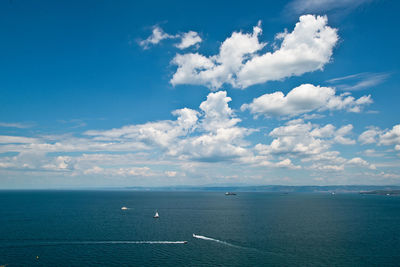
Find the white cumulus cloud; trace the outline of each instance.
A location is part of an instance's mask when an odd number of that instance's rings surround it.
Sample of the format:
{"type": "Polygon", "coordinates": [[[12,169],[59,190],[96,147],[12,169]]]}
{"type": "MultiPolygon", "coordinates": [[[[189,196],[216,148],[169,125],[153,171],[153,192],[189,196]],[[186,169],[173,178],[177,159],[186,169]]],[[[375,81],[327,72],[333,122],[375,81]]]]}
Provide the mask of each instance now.
{"type": "Polygon", "coordinates": [[[373,164],[368,163],[368,162],[363,159],[359,157],[355,157],[348,161],[347,164],[352,165],[360,166],[362,167],[366,167],[372,170],[376,170],[376,166],[373,164]]]}
{"type": "Polygon", "coordinates": [[[228,104],[231,99],[224,90],[219,92],[211,93],[207,96],[207,100],[202,102],[200,106],[202,113],[202,118],[198,125],[198,134],[181,140],[178,142],[173,151],[174,154],[179,154],[183,157],[187,157],[202,161],[219,161],[230,160],[242,157],[249,153],[246,147],[247,143],[242,139],[252,132],[248,129],[236,126],[241,120],[235,116],[233,111],[228,104]]]}
{"type": "Polygon", "coordinates": [[[200,104],[200,112],[191,109],[185,108],[173,111],[172,114],[178,117],[176,120],[168,120],[153,122],[137,125],[130,125],[114,129],[102,131],[89,131],[85,132],[86,135],[91,136],[96,140],[126,142],[143,142],[153,148],[161,148],[168,155],[183,159],[192,159],[200,161],[218,161],[231,160],[242,156],[248,153],[248,150],[244,147],[248,144],[242,139],[252,132],[248,129],[236,125],[242,120],[238,119],[228,104],[232,100],[227,95],[226,91],[219,91],[208,95],[206,100],[200,104]]]}
{"type": "Polygon", "coordinates": [[[175,177],[177,174],[177,172],[175,171],[165,171],[165,175],[168,177],[175,177]]]}
{"type": "Polygon", "coordinates": [[[381,132],[381,130],[379,128],[375,127],[369,127],[371,128],[365,131],[359,136],[358,141],[363,144],[369,144],[376,143],[377,141],[377,137],[381,132]]]}
{"type": "Polygon", "coordinates": [[[378,145],[383,145],[385,146],[394,145],[395,150],[400,150],[400,124],[396,124],[398,125],[394,125],[391,129],[382,130],[377,127],[372,126],[361,134],[358,139],[362,144],[369,144],[378,143],[378,145]]]}
{"type": "Polygon", "coordinates": [[[290,117],[314,111],[335,110],[345,110],[349,112],[360,112],[365,105],[372,103],[370,95],[361,97],[358,99],[346,94],[336,95],[335,89],[330,87],[322,87],[309,84],[303,84],[293,89],[285,96],[283,92],[279,91],[272,93],[263,95],[253,100],[252,103],[242,105],[241,110],[249,110],[252,114],[259,115],[263,115],[267,117],[280,117],[285,116],[290,117]]]}
{"type": "Polygon", "coordinates": [[[181,49],[185,49],[201,42],[202,42],[202,40],[198,33],[193,31],[190,31],[183,34],[182,33],[181,41],[180,43],[175,45],[177,48],[181,49]]]}
{"type": "Polygon", "coordinates": [[[345,137],[350,134],[351,134],[353,127],[353,125],[349,124],[338,129],[335,134],[334,140],[337,144],[338,143],[345,145],[352,145],[356,143],[356,141],[348,137],[345,137]]]}
{"type": "Polygon", "coordinates": [[[287,158],[288,159],[285,159],[281,161],[276,163],[276,165],[277,167],[293,169],[301,169],[301,166],[295,165],[293,164],[291,160],[287,158]]]}
{"type": "Polygon", "coordinates": [[[262,154],[266,154],[289,155],[300,156],[303,158],[313,156],[315,160],[318,156],[321,160],[323,155],[330,156],[323,158],[331,160],[339,155],[336,154],[325,154],[332,145],[333,143],[338,142],[342,144],[354,144],[355,140],[353,140],[346,136],[351,133],[352,125],[347,125],[336,130],[334,126],[330,124],[321,127],[310,122],[306,123],[300,119],[288,121],[285,125],[273,129],[268,135],[274,139],[269,145],[257,144],[256,149],[262,154]],[[340,136],[340,140],[336,139],[340,136]]]}
{"type": "Polygon", "coordinates": [[[261,51],[267,44],[258,41],[262,31],[260,23],[254,27],[252,33],[235,32],[220,45],[219,54],[207,57],[198,53],[177,54],[171,62],[178,67],[170,82],[174,85],[183,84],[190,84],[203,85],[213,89],[218,89],[225,83],[237,88],[242,88],[272,80],[280,80],[284,78],[322,69],[331,59],[333,49],[338,39],[337,30],[327,26],[327,16],[302,15],[292,32],[285,32],[278,34],[277,38],[281,40],[281,46],[273,52],[265,52],[261,51]]]}
{"type": "Polygon", "coordinates": [[[396,145],[395,149],[399,144],[400,146],[400,124],[397,125],[393,126],[394,127],[390,130],[384,131],[379,137],[379,144],[384,145],[396,145]]]}

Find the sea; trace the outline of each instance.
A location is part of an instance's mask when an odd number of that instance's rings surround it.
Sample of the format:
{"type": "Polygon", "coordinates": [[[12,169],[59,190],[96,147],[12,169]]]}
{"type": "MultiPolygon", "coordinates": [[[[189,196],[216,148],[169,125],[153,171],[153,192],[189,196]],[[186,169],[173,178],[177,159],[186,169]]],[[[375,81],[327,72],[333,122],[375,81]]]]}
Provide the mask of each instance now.
{"type": "Polygon", "coordinates": [[[61,190],[27,191],[0,191],[0,266],[214,266],[400,266],[400,196],[315,193],[293,193],[239,192],[235,195],[227,196],[222,192],[148,192],[124,190],[79,190],[73,191],[61,190]],[[157,220],[152,218],[157,210],[160,216],[157,220]]]}

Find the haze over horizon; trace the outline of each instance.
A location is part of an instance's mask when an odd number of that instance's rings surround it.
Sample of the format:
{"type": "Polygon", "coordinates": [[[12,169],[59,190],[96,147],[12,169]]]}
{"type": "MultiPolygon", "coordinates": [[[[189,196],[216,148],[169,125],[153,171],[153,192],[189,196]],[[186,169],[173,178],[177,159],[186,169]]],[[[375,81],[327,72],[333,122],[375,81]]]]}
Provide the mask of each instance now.
{"type": "Polygon", "coordinates": [[[0,96],[0,188],[48,188],[126,186],[162,186],[218,184],[267,185],[400,185],[399,57],[400,38],[397,19],[400,2],[383,0],[327,1],[297,0],[276,2],[248,1],[232,5],[206,1],[194,4],[182,1],[142,3],[123,1],[105,1],[63,2],[43,0],[34,2],[14,0],[0,3],[1,63],[0,96]]]}

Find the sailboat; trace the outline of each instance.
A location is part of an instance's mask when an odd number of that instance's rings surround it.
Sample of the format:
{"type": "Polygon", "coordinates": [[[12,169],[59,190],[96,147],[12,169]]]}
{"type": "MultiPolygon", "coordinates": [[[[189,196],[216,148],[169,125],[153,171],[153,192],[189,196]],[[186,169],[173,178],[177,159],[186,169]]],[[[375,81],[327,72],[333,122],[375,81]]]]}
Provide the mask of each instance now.
{"type": "Polygon", "coordinates": [[[154,218],[159,218],[159,215],[157,210],[155,214],[153,217],[154,218]]]}

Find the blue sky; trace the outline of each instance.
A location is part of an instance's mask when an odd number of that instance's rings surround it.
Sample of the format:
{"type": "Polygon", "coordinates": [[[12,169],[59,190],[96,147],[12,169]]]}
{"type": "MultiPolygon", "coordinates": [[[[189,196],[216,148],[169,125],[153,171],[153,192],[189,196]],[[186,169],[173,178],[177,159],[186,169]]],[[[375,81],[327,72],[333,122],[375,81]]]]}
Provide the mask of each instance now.
{"type": "Polygon", "coordinates": [[[400,184],[399,57],[400,40],[397,19],[398,1],[379,0],[339,0],[247,1],[238,3],[207,1],[195,4],[179,1],[140,3],[129,1],[32,1],[12,0],[0,2],[0,188],[36,188],[106,186],[136,186],[234,184],[330,185],[335,184],[400,184]]]}

